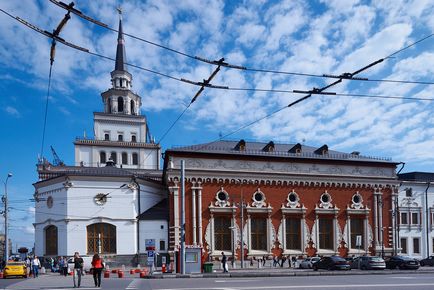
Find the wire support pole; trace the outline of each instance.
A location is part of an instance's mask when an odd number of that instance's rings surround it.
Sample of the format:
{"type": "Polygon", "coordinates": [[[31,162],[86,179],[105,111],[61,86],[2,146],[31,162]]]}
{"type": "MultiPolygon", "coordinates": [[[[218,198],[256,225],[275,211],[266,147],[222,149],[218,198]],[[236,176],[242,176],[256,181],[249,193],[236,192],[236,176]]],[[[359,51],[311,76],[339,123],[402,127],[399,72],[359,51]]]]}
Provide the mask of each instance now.
{"type": "Polygon", "coordinates": [[[12,173],[8,173],[7,177],[4,183],[4,191],[5,193],[2,199],[4,203],[4,213],[5,223],[4,227],[5,233],[5,242],[4,253],[4,257],[5,265],[9,259],[9,254],[10,248],[9,250],[9,246],[8,223],[8,197],[7,186],[8,180],[11,176],[12,178],[12,173]]]}
{"type": "Polygon", "coordinates": [[[185,160],[181,160],[181,243],[180,254],[181,264],[180,262],[181,270],[181,274],[185,274],[185,160]]]}

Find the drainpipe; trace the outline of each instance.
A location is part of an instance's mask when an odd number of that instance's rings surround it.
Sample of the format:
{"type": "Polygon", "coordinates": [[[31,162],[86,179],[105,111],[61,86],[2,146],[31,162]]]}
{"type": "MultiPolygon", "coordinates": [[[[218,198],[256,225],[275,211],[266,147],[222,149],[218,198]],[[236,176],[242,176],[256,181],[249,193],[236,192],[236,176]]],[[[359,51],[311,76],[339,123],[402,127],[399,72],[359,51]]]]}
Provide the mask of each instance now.
{"type": "Polygon", "coordinates": [[[138,206],[137,225],[137,264],[139,264],[140,259],[140,224],[139,217],[141,213],[141,195],[140,186],[137,181],[136,178],[136,176],[133,176],[132,181],[136,186],[138,193],[138,206]]]}
{"type": "Polygon", "coordinates": [[[427,187],[425,191],[425,198],[426,216],[426,247],[427,253],[426,257],[428,257],[430,256],[429,249],[429,216],[428,199],[428,190],[430,187],[431,184],[428,180],[427,185],[427,187]]]}

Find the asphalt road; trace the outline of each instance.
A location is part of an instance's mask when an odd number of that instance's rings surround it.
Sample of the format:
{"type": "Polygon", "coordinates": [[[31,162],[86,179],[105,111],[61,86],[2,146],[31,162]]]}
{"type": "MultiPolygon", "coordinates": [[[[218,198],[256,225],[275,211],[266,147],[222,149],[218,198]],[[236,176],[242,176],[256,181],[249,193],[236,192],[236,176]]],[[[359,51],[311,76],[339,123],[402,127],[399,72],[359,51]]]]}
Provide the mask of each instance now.
{"type": "MultiPolygon", "coordinates": [[[[243,278],[184,278],[162,279],[148,279],[128,278],[120,279],[116,278],[104,279],[101,289],[134,290],[134,289],[155,290],[259,290],[271,289],[273,290],[288,289],[349,289],[353,290],[364,289],[412,289],[421,290],[434,289],[434,277],[433,273],[424,274],[404,271],[400,274],[380,275],[354,275],[332,276],[310,276],[243,278]]],[[[71,289],[73,285],[71,277],[63,277],[56,275],[46,275],[35,279],[16,279],[0,280],[0,289],[38,290],[43,289],[53,290],[62,289],[71,289]]],[[[83,278],[81,289],[94,289],[92,277],[88,275],[83,278]]]]}

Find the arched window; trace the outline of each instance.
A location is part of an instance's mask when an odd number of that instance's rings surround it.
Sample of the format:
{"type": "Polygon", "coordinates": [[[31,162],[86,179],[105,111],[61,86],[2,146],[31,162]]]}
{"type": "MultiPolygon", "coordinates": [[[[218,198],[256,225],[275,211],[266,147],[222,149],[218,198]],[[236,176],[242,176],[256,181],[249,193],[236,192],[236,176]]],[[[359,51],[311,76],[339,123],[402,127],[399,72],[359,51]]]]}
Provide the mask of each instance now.
{"type": "Polygon", "coordinates": [[[137,153],[133,153],[132,156],[132,164],[134,165],[138,165],[138,155],[137,153]]]}
{"type": "Polygon", "coordinates": [[[88,254],[93,254],[97,253],[106,254],[116,254],[116,226],[106,223],[96,223],[87,226],[87,250],[88,254]]]}
{"type": "Polygon", "coordinates": [[[118,112],[123,112],[124,110],[124,102],[122,97],[118,97],[117,102],[118,100],[118,112]]]}
{"type": "Polygon", "coordinates": [[[45,255],[53,255],[57,256],[58,254],[58,229],[55,225],[51,225],[45,228],[45,255]]]}
{"type": "Polygon", "coordinates": [[[130,109],[132,110],[130,110],[132,115],[135,115],[135,104],[134,100],[131,100],[130,105],[130,109]]]}
{"type": "Polygon", "coordinates": [[[105,141],[109,141],[110,139],[110,135],[107,133],[104,134],[104,139],[105,141]]]}
{"type": "Polygon", "coordinates": [[[120,134],[118,136],[118,141],[123,141],[123,136],[124,135],[120,134]]]}
{"type": "Polygon", "coordinates": [[[100,152],[100,163],[106,163],[106,153],[104,152],[100,152]]]}
{"type": "Polygon", "coordinates": [[[110,99],[108,99],[108,113],[112,113],[112,100],[110,99]]]}
{"type": "Polygon", "coordinates": [[[128,164],[128,156],[126,152],[123,152],[122,155],[122,164],[128,164]]]}
{"type": "Polygon", "coordinates": [[[116,152],[111,152],[111,153],[110,157],[115,164],[117,164],[117,156],[116,152]]]}
{"type": "Polygon", "coordinates": [[[132,135],[131,138],[131,142],[137,142],[136,137],[136,135],[132,135]]]}

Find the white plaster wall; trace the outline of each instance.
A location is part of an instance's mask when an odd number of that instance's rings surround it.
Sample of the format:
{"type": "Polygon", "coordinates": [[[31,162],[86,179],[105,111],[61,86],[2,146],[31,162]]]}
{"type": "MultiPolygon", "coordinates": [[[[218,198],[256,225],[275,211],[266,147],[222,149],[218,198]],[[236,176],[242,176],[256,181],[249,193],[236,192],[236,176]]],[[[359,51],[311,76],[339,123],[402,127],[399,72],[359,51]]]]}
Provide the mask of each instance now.
{"type": "Polygon", "coordinates": [[[131,141],[131,135],[135,133],[137,142],[145,142],[146,138],[146,131],[141,128],[145,126],[142,122],[135,125],[131,124],[123,124],[115,123],[117,124],[112,124],[105,122],[100,122],[96,119],[95,129],[96,127],[95,134],[97,139],[104,139],[104,134],[105,136],[106,131],[109,131],[111,141],[118,141],[118,135],[121,134],[123,135],[123,140],[128,142],[131,141]]]}
{"type": "Polygon", "coordinates": [[[150,221],[144,220],[146,221],[140,221],[140,253],[146,253],[145,242],[146,239],[155,239],[156,245],[156,252],[167,252],[168,244],[168,222],[164,220],[150,221]],[[160,240],[164,240],[165,242],[166,249],[162,250],[160,248],[160,240]]]}
{"type": "MultiPolygon", "coordinates": [[[[428,255],[427,251],[426,216],[426,196],[425,191],[427,187],[427,183],[420,183],[404,182],[399,189],[398,201],[398,205],[401,206],[411,201],[413,207],[422,207],[422,213],[420,217],[421,221],[421,228],[416,228],[413,226],[409,227],[405,225],[400,225],[400,229],[399,234],[400,238],[407,238],[407,249],[408,255],[418,258],[424,258],[428,255]],[[413,238],[420,238],[420,254],[414,254],[413,238]],[[412,197],[406,197],[406,188],[412,188],[412,197]]],[[[429,254],[433,255],[433,249],[432,241],[434,237],[434,233],[430,224],[431,217],[428,217],[428,222],[429,230],[428,230],[429,254]]],[[[428,190],[428,208],[434,208],[434,186],[431,186],[428,190]]]]}

